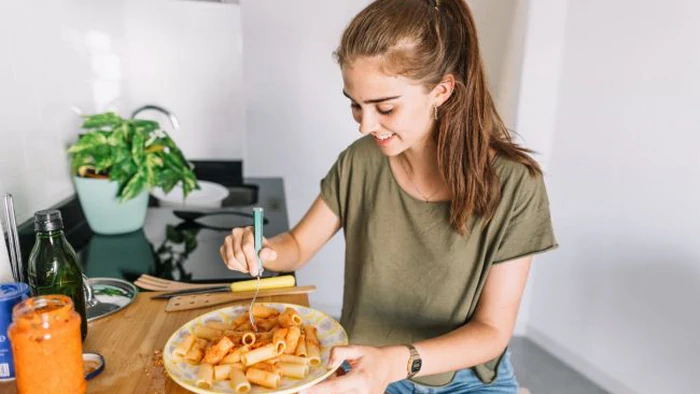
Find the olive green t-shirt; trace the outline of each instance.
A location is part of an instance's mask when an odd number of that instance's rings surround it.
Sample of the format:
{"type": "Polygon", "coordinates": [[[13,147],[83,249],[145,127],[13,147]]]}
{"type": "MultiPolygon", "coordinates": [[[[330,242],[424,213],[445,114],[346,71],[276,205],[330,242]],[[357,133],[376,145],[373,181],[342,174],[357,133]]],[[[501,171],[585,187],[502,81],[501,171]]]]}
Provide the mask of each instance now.
{"type": "MultiPolygon", "coordinates": [[[[344,150],[321,183],[322,198],[340,219],[346,242],[343,304],[341,322],[349,334],[351,343],[378,346],[411,343],[443,335],[467,323],[473,315],[490,267],[494,264],[552,249],[557,245],[552,228],[545,185],[541,176],[532,176],[524,165],[498,157],[493,162],[501,183],[501,200],[491,221],[484,228],[482,219],[472,219],[467,225],[467,236],[458,234],[449,223],[449,202],[428,203],[410,196],[396,182],[387,157],[381,153],[371,137],[363,137],[344,150]]],[[[502,356],[473,368],[481,380],[487,383],[493,380],[502,356]]],[[[449,383],[454,376],[452,372],[412,379],[422,384],[439,386],[449,383]]],[[[454,349],[459,352],[469,352],[469,349],[454,349]]]]}

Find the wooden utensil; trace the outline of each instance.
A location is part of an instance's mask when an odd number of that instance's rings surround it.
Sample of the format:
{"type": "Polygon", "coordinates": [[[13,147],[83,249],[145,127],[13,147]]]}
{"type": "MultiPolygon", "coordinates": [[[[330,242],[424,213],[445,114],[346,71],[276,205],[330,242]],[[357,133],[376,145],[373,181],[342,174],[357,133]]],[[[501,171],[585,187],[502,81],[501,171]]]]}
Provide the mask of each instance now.
{"type": "MultiPolygon", "coordinates": [[[[255,295],[255,291],[249,291],[247,292],[225,293],[214,293],[179,296],[170,299],[165,307],[166,312],[182,311],[218,305],[232,302],[252,299],[255,295]]],[[[260,290],[257,297],[277,296],[299,294],[307,294],[315,291],[317,287],[313,286],[305,286],[288,288],[260,290]]]]}
{"type": "Polygon", "coordinates": [[[143,274],[133,283],[137,286],[143,289],[157,291],[174,291],[192,289],[198,289],[219,286],[225,286],[231,283],[217,283],[195,284],[187,283],[164,279],[144,274],[143,274]]]}

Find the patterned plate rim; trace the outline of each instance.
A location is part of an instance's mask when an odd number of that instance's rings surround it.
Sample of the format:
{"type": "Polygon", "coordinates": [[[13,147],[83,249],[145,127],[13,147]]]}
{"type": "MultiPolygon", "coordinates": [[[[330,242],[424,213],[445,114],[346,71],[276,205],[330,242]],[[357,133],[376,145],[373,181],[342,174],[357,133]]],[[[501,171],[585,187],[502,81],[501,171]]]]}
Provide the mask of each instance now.
{"type": "MultiPolygon", "coordinates": [[[[228,394],[223,392],[204,389],[194,386],[183,381],[170,370],[170,364],[175,362],[172,357],[166,350],[176,338],[179,331],[191,324],[196,320],[204,318],[210,315],[214,315],[233,308],[246,307],[242,304],[220,308],[200,315],[184,323],[171,334],[162,351],[164,364],[166,372],[172,380],[182,387],[193,392],[201,394],[228,394]]],[[[257,303],[264,306],[273,306],[303,308],[315,312],[336,323],[342,332],[344,337],[344,342],[337,345],[345,346],[349,344],[347,332],[337,320],[324,312],[313,308],[301,305],[289,303],[269,302],[257,303]]],[[[314,385],[326,379],[339,368],[328,369],[324,374],[309,382],[302,382],[297,386],[275,391],[268,391],[264,394],[292,394],[314,385]]]]}

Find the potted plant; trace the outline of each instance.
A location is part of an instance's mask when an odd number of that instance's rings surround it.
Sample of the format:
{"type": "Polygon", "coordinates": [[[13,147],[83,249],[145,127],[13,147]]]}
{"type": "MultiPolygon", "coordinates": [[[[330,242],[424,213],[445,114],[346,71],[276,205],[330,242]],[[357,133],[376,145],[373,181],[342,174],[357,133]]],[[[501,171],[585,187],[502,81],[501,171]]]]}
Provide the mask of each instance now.
{"type": "Polygon", "coordinates": [[[140,229],[144,224],[148,201],[149,191],[159,186],[166,194],[181,182],[184,196],[199,187],[191,165],[174,142],[160,127],[156,121],[136,119],[125,119],[114,113],[109,112],[85,117],[82,128],[87,131],[68,150],[71,160],[71,171],[79,199],[89,225],[94,232],[102,234],[117,234],[126,233],[140,229]]]}

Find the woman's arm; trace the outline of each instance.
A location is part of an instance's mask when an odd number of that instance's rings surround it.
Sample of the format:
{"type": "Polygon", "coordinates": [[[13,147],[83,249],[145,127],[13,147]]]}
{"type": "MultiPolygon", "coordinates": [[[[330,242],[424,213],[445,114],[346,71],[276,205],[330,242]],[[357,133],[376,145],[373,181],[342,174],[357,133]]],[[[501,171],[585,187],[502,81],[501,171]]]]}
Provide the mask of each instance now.
{"type": "MultiPolygon", "coordinates": [[[[265,268],[275,271],[295,271],[310,259],[340,228],[340,220],[319,195],[298,224],[291,230],[268,239],[263,239],[263,247],[259,253],[265,268]]],[[[220,250],[222,257],[230,269],[256,274],[257,266],[254,245],[254,233],[251,227],[233,229],[231,234],[227,236],[220,250]]]]}
{"type": "MultiPolygon", "coordinates": [[[[422,357],[422,369],[416,376],[431,375],[475,366],[495,358],[504,351],[512,335],[520,303],[533,257],[529,256],[492,266],[488,275],[474,315],[469,323],[445,335],[413,344],[422,357]]],[[[380,348],[357,346],[335,348],[328,364],[335,366],[341,364],[345,360],[351,360],[354,365],[352,371],[344,376],[321,384],[304,393],[344,392],[352,390],[364,393],[382,393],[388,384],[406,378],[409,352],[405,346],[392,346],[380,348]]]]}
{"type": "MultiPolygon", "coordinates": [[[[468,324],[442,336],[414,344],[421,355],[423,365],[420,372],[417,376],[434,374],[466,368],[481,364],[497,357],[504,351],[511,338],[531,264],[533,257],[529,256],[492,266],[488,275],[474,315],[468,324]],[[462,350],[455,352],[455,347],[462,350]]],[[[406,372],[404,364],[403,372],[404,378],[406,372]]]]}
{"type": "Polygon", "coordinates": [[[340,228],[340,220],[319,195],[305,215],[293,229],[270,239],[270,244],[273,250],[277,251],[277,259],[266,263],[265,267],[275,271],[293,271],[304,265],[324,245],[335,235],[340,228]]]}

